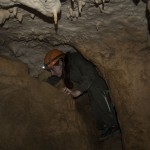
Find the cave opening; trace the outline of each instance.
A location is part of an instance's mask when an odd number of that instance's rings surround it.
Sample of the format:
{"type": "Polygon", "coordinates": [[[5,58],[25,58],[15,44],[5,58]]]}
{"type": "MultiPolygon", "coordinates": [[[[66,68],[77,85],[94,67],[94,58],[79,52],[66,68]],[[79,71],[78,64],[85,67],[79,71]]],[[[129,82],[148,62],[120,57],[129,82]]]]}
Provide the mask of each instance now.
{"type": "MultiPolygon", "coordinates": [[[[100,143],[105,141],[106,140],[100,141],[99,138],[100,140],[101,129],[99,126],[99,119],[103,117],[105,118],[107,116],[106,113],[109,113],[106,111],[100,109],[102,108],[97,105],[99,105],[98,102],[95,103],[96,107],[94,106],[93,108],[92,99],[94,97],[91,97],[87,89],[86,91],[85,91],[80,95],[76,97],[75,97],[70,94],[66,93],[67,94],[72,97],[72,101],[76,102],[75,103],[75,107],[80,115],[83,121],[86,124],[87,128],[90,138],[91,143],[98,145],[94,148],[98,147],[97,148],[99,147],[99,144],[102,145],[102,143],[100,143]],[[103,114],[106,114],[104,115],[100,115],[99,111],[102,111],[103,114]],[[98,109],[98,111],[96,110],[93,109],[98,109]],[[98,117],[98,121],[97,119],[98,117]]],[[[114,148],[112,144],[112,146],[109,146],[113,149],[123,149],[123,145],[121,137],[121,131],[117,117],[117,113],[115,109],[115,107],[110,97],[110,92],[107,84],[105,80],[102,75],[101,71],[97,69],[97,67],[88,60],[76,49],[68,45],[65,46],[69,47],[69,50],[67,51],[62,48],[63,53],[65,51],[65,54],[69,53],[68,52],[73,54],[74,53],[81,55],[82,59],[88,63],[83,64],[89,66],[88,62],[90,64],[94,70],[95,70],[99,77],[97,79],[96,83],[97,81],[100,84],[105,84],[107,87],[108,97],[105,97],[104,103],[102,103],[99,104],[103,106],[101,107],[105,107],[106,104],[107,106],[106,110],[107,109],[109,109],[109,111],[114,113],[113,120],[116,117],[117,124],[116,124],[113,126],[117,125],[118,127],[116,128],[119,128],[119,133],[118,135],[118,131],[112,135],[110,139],[108,138],[109,139],[105,138],[111,143],[113,140],[113,143],[117,143],[114,148]],[[104,82],[99,82],[99,78],[101,78],[104,82]],[[111,107],[112,104],[112,109],[111,107]]],[[[45,74],[45,72],[40,75],[39,74],[39,79],[45,81],[54,86],[60,90],[61,89],[63,90],[66,85],[65,84],[62,77],[58,77],[55,75],[50,75],[47,70],[45,74]],[[48,76],[48,77],[46,76],[47,74],[48,76]],[[47,79],[44,78],[46,77],[47,79]]],[[[80,74],[83,76],[85,76],[85,74],[81,70],[86,70],[86,76],[89,76],[87,74],[90,74],[90,68],[88,68],[85,66],[83,66],[84,68],[81,67],[82,63],[81,61],[80,66],[77,65],[77,66],[82,73],[80,74]]],[[[101,94],[98,94],[97,96],[97,100],[99,101],[103,101],[101,98],[101,94]]],[[[79,58],[77,57],[79,59],[75,60],[74,60],[73,64],[78,63],[75,61],[79,61],[80,63],[80,56],[79,58]]],[[[81,81],[79,82],[84,82],[84,78],[83,77],[79,77],[81,78],[81,81]]],[[[100,87],[98,93],[101,93],[101,89],[100,87]]],[[[68,90],[74,91],[74,87],[72,90],[72,88],[68,90]]],[[[73,68],[70,64],[70,68],[73,69],[73,68]]],[[[107,131],[105,127],[105,129],[108,134],[108,129],[107,131]]],[[[97,90],[98,87],[97,86],[95,90],[97,90]]],[[[91,80],[89,77],[88,80],[91,80]]],[[[77,74],[79,73],[77,72],[76,72],[77,74]]],[[[103,94],[102,98],[104,96],[103,94]]],[[[105,148],[108,149],[108,148],[109,147],[105,148]]],[[[58,49],[60,48],[55,48],[58,49]]],[[[91,88],[90,86],[89,89],[91,88]]],[[[95,94],[97,93],[92,93],[95,94]]]]}

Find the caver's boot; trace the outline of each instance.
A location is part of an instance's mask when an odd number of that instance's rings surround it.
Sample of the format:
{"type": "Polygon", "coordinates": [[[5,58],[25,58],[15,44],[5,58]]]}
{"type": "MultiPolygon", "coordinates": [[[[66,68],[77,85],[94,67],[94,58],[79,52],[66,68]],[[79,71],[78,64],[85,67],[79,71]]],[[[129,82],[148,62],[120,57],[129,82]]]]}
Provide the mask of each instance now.
{"type": "Polygon", "coordinates": [[[105,127],[102,131],[101,129],[101,134],[99,138],[98,139],[99,142],[101,142],[110,138],[120,136],[121,134],[121,133],[120,129],[113,126],[112,127],[106,128],[105,127]]]}

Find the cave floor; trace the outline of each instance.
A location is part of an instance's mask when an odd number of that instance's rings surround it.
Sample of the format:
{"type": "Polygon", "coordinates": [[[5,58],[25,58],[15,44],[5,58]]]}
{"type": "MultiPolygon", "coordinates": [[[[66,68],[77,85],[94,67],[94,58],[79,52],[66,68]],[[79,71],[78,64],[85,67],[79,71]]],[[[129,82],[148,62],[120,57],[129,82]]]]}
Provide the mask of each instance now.
{"type": "Polygon", "coordinates": [[[118,137],[109,139],[103,142],[95,143],[95,144],[94,147],[95,145],[94,150],[123,150],[122,145],[122,141],[120,136],[118,137]]]}

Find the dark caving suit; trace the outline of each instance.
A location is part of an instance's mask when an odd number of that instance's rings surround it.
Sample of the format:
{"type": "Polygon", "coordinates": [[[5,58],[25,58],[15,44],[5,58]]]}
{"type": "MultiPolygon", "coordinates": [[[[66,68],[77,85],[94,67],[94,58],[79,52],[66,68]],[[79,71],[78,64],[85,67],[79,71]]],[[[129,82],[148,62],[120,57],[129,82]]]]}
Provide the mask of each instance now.
{"type": "Polygon", "coordinates": [[[97,122],[98,129],[102,129],[105,127],[109,127],[114,126],[118,127],[118,125],[115,112],[112,104],[110,101],[108,88],[107,85],[104,80],[100,77],[93,64],[88,61],[81,56],[80,54],[76,53],[69,53],[68,55],[70,70],[70,79],[75,83],[76,89],[82,92],[83,92],[87,91],[91,101],[91,105],[93,113],[97,122]]]}

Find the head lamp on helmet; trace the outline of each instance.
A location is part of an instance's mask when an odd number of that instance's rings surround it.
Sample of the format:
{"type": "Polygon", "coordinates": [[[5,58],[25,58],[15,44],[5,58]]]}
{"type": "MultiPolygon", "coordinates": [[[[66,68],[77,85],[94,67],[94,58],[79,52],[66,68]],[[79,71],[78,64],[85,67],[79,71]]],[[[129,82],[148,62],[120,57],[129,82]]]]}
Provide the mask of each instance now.
{"type": "Polygon", "coordinates": [[[43,69],[50,70],[48,69],[52,69],[50,68],[57,63],[59,59],[64,57],[65,55],[63,52],[57,49],[52,49],[54,50],[50,50],[46,55],[44,59],[44,64],[43,69]]]}

